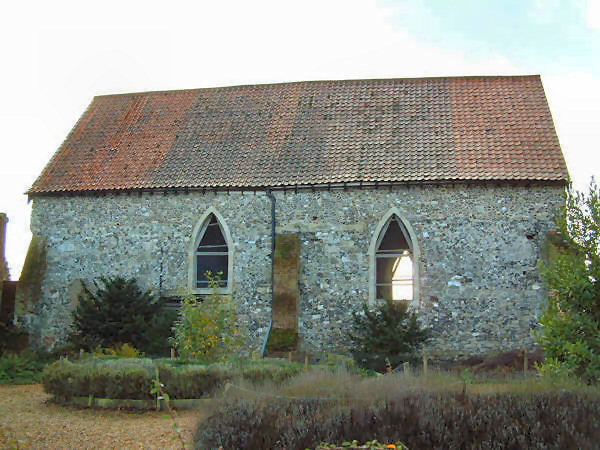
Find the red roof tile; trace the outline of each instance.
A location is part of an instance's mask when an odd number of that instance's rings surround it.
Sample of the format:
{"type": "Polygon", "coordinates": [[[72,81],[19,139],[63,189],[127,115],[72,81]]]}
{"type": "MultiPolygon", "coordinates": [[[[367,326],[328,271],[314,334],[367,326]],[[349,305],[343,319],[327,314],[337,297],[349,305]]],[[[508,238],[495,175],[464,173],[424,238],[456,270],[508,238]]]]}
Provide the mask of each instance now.
{"type": "Polygon", "coordinates": [[[567,182],[568,174],[539,76],[322,81],[99,96],[95,98],[31,188],[29,194],[92,190],[207,187],[214,188],[272,187],[350,182],[430,182],[456,180],[534,180],[567,182]]]}

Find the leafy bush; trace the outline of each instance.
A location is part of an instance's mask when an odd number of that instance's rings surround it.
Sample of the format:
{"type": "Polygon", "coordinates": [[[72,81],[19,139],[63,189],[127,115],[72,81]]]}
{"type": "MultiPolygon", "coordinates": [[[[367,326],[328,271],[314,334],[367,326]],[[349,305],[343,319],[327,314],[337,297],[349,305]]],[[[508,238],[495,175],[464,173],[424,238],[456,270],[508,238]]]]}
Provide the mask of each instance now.
{"type": "Polygon", "coordinates": [[[123,344],[116,344],[110,347],[106,348],[97,347],[93,352],[93,357],[106,356],[111,356],[119,358],[138,358],[142,354],[134,347],[127,343],[123,344]]]}
{"type": "Polygon", "coordinates": [[[212,294],[199,301],[193,293],[184,295],[178,318],[173,329],[173,335],[172,342],[181,357],[200,359],[207,362],[212,362],[225,360],[239,351],[243,342],[243,337],[236,323],[236,312],[233,300],[227,296],[219,295],[217,291],[220,283],[220,276],[206,272],[210,287],[214,290],[212,294]]]}
{"type": "Polygon", "coordinates": [[[50,355],[40,352],[27,352],[20,354],[6,354],[0,358],[0,384],[31,384],[39,382],[43,368],[51,359],[50,355]]]}
{"type": "Polygon", "coordinates": [[[217,363],[208,365],[194,364],[181,364],[168,359],[151,360],[146,358],[109,359],[105,357],[75,362],[64,360],[57,361],[44,369],[41,380],[46,392],[60,398],[83,397],[90,395],[100,398],[131,399],[150,399],[150,390],[158,368],[160,381],[171,398],[201,398],[212,394],[230,381],[237,379],[243,379],[256,384],[267,382],[280,383],[305,370],[301,364],[291,363],[276,363],[251,361],[235,366],[230,363],[217,363]]]}
{"type": "Polygon", "coordinates": [[[560,214],[556,216],[556,223],[562,242],[554,262],[541,266],[541,272],[550,290],[550,296],[548,304],[540,319],[543,329],[538,335],[538,342],[544,349],[550,367],[545,372],[569,372],[591,382],[600,380],[600,191],[592,178],[589,189],[588,195],[568,190],[565,207],[560,214]]]}
{"type": "Polygon", "coordinates": [[[116,344],[129,343],[141,350],[151,349],[155,344],[153,340],[157,333],[165,332],[157,329],[162,323],[156,318],[163,314],[164,301],[154,297],[150,291],[142,291],[137,285],[135,279],[127,280],[121,277],[117,277],[109,279],[101,277],[100,282],[94,281],[95,289],[92,291],[83,283],[83,294],[79,294],[79,305],[73,314],[74,330],[70,337],[70,341],[74,344],[89,351],[99,346],[107,348],[116,344]]]}
{"type": "MultiPolygon", "coordinates": [[[[360,366],[367,357],[385,360],[385,358],[395,359],[399,358],[406,362],[406,355],[412,355],[429,337],[429,330],[421,328],[418,322],[416,313],[409,310],[406,302],[387,299],[379,304],[375,310],[371,311],[365,302],[362,306],[362,314],[353,313],[354,330],[350,337],[354,344],[353,353],[360,366]]],[[[377,370],[381,370],[381,368],[372,367],[368,363],[366,367],[377,370]]]]}
{"type": "Polygon", "coordinates": [[[199,422],[195,436],[196,448],[224,448],[251,449],[255,448],[290,449],[316,448],[320,442],[362,441],[366,438],[374,438],[381,442],[402,442],[410,448],[431,448],[436,449],[459,448],[571,448],[596,449],[600,433],[600,422],[595,412],[600,405],[600,397],[571,392],[529,395],[515,394],[469,395],[453,392],[413,392],[390,395],[385,401],[359,402],[333,402],[328,399],[260,399],[225,402],[213,415],[199,422]]]}

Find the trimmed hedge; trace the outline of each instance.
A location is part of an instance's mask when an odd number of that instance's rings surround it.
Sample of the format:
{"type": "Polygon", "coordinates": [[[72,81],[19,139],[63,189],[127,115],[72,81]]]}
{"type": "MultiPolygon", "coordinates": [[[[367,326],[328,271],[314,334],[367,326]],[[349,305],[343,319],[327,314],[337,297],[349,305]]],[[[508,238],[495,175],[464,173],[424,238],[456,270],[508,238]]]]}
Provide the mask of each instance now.
{"type": "Polygon", "coordinates": [[[195,436],[196,448],[277,449],[298,449],[315,448],[322,442],[348,442],[354,440],[376,439],[380,442],[402,442],[412,449],[430,448],[435,449],[477,448],[501,449],[508,448],[596,449],[600,440],[600,419],[597,414],[600,404],[600,396],[574,392],[523,394],[464,395],[459,392],[410,392],[388,396],[386,401],[359,402],[351,401],[347,403],[316,399],[281,399],[228,401],[205,421],[199,422],[195,436]]]}
{"type": "Polygon", "coordinates": [[[43,371],[41,381],[46,392],[62,399],[69,399],[73,397],[85,397],[92,395],[97,398],[128,399],[154,399],[150,391],[158,369],[159,381],[172,399],[191,399],[209,396],[232,379],[242,378],[254,383],[262,383],[268,381],[280,383],[304,371],[303,365],[296,363],[268,361],[245,361],[239,364],[223,363],[204,365],[166,359],[129,358],[117,359],[95,358],[86,361],[74,362],[59,360],[47,366],[43,371]]]}

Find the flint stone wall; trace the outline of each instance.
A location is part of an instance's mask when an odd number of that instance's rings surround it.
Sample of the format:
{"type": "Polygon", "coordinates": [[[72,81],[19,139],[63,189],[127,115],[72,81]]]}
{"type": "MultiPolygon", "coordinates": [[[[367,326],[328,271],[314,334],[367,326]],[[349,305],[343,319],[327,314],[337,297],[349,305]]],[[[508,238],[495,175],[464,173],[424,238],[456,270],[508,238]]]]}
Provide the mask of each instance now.
{"type": "MultiPolygon", "coordinates": [[[[433,329],[434,338],[428,349],[434,354],[460,355],[533,345],[532,333],[540,307],[546,296],[536,266],[547,231],[553,228],[552,215],[562,205],[564,188],[556,186],[454,186],[395,187],[391,190],[361,190],[276,193],[277,233],[296,233],[301,239],[301,266],[298,328],[302,348],[314,351],[340,350],[348,345],[347,334],[352,324],[352,315],[368,297],[369,247],[375,228],[392,206],[399,209],[414,229],[420,250],[420,297],[417,304],[423,323],[433,329]]],[[[20,319],[31,328],[34,343],[50,348],[66,340],[77,280],[90,281],[102,275],[135,277],[143,287],[170,292],[186,286],[188,251],[194,225],[211,205],[222,215],[233,237],[233,288],[239,315],[247,333],[249,348],[258,349],[264,340],[270,317],[270,200],[262,193],[195,193],[126,195],[35,197],[31,223],[32,233],[47,237],[47,269],[43,279],[41,299],[34,312],[20,319]]]]}

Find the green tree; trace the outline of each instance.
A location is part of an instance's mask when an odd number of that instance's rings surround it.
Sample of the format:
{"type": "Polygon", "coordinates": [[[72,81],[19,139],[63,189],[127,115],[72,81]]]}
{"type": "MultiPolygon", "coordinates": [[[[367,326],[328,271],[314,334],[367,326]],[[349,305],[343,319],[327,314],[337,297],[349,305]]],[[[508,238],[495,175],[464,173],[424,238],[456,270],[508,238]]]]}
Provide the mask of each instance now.
{"type": "Polygon", "coordinates": [[[93,282],[95,289],[89,289],[87,285],[83,284],[77,309],[73,313],[73,332],[70,337],[71,342],[84,349],[91,350],[98,346],[109,347],[119,343],[130,343],[136,348],[144,351],[154,345],[153,337],[161,335],[160,331],[154,328],[167,326],[160,318],[163,313],[164,301],[154,296],[150,290],[143,291],[139,288],[135,279],[126,279],[122,277],[108,278],[102,277],[97,281],[93,282]]]}
{"type": "Polygon", "coordinates": [[[416,312],[409,311],[407,302],[388,299],[379,304],[375,310],[370,310],[365,302],[362,306],[362,314],[353,312],[354,332],[349,335],[355,346],[353,350],[354,354],[376,354],[391,357],[401,354],[407,354],[414,353],[429,337],[429,330],[421,328],[418,322],[416,312]]]}
{"type": "Polygon", "coordinates": [[[545,349],[546,361],[541,369],[545,373],[571,373],[590,381],[600,380],[600,229],[600,193],[597,185],[592,177],[587,195],[568,188],[565,205],[555,220],[562,241],[554,261],[541,265],[541,273],[550,291],[548,304],[540,319],[542,330],[537,335],[538,343],[545,349]]]}
{"type": "Polygon", "coordinates": [[[209,270],[206,274],[213,293],[200,300],[193,294],[185,294],[179,314],[173,330],[174,335],[171,340],[181,357],[197,359],[209,362],[226,360],[239,351],[243,342],[243,336],[237,324],[235,306],[231,297],[218,294],[218,289],[220,285],[220,273],[214,276],[209,270]]]}

